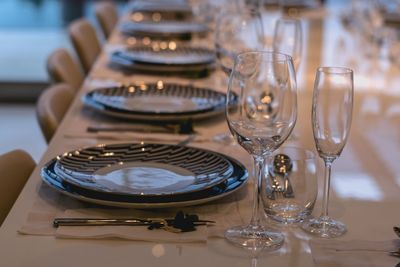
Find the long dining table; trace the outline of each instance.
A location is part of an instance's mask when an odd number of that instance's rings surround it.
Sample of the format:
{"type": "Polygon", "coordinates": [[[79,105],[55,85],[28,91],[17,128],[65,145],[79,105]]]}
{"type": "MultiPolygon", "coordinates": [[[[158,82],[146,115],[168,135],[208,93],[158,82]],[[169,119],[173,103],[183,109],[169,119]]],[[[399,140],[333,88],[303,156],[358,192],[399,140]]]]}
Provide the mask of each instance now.
{"type": "MultiPolygon", "coordinates": [[[[0,229],[0,266],[175,266],[315,266],[310,242],[318,239],[306,233],[297,226],[273,225],[285,234],[285,244],[277,251],[263,251],[256,257],[251,252],[232,245],[221,237],[208,238],[205,242],[151,241],[129,240],[121,238],[64,238],[46,230],[22,234],[34,216],[49,210],[63,214],[64,209],[96,207],[70,198],[55,191],[42,181],[40,173],[42,167],[53,158],[67,151],[100,144],[139,142],[167,142],[173,144],[180,140],[150,140],[145,136],[122,134],[116,135],[87,133],[88,125],[117,123],[111,118],[97,114],[95,110],[84,106],[81,98],[92,89],[117,83],[135,83],[169,81],[208,87],[222,91],[226,90],[222,75],[213,74],[204,78],[194,79],[123,73],[109,67],[109,52],[133,40],[127,40],[122,36],[117,26],[78,93],[47,149],[0,229]]],[[[353,118],[350,137],[341,156],[333,163],[333,174],[331,184],[330,215],[346,224],[349,230],[345,235],[332,241],[372,241],[381,242],[396,239],[392,226],[400,225],[400,113],[400,66],[390,60],[382,48],[376,48],[343,23],[337,5],[328,3],[325,7],[302,14],[304,50],[297,76],[298,84],[298,119],[293,134],[284,145],[301,146],[316,152],[311,127],[311,102],[315,71],[318,66],[345,66],[354,69],[355,87],[353,118]]],[[[223,115],[212,119],[194,123],[195,129],[199,132],[200,138],[195,137],[187,146],[206,148],[238,158],[250,171],[250,157],[239,145],[227,145],[212,138],[216,135],[229,132],[223,115]]],[[[320,189],[313,215],[318,216],[321,211],[323,172],[321,168],[318,179],[320,189]]],[[[244,194],[250,209],[252,194],[243,189],[231,195],[244,194]]],[[[52,218],[45,217],[43,229],[52,223],[52,218]]],[[[399,260],[394,257],[387,260],[394,266],[399,260]]],[[[246,186],[252,188],[251,178],[246,186]]],[[[215,202],[229,201],[224,198],[215,202]]],[[[322,160],[318,162],[322,168],[322,160]]]]}

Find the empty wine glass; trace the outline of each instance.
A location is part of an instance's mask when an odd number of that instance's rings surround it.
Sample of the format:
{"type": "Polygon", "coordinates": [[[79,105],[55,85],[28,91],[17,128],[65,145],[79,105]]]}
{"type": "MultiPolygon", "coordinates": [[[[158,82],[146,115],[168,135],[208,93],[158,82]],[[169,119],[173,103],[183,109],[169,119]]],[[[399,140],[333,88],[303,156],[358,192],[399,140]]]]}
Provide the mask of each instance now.
{"type": "Polygon", "coordinates": [[[237,245],[248,248],[265,248],[274,249],[283,245],[284,237],[281,233],[273,231],[260,224],[259,208],[261,189],[261,182],[263,174],[267,172],[264,168],[268,168],[271,154],[287,139],[296,123],[297,115],[297,104],[296,77],[291,56],[285,54],[270,52],[245,52],[237,56],[229,81],[226,112],[228,125],[232,134],[240,145],[253,157],[255,169],[254,173],[255,177],[254,200],[252,217],[248,225],[234,227],[226,230],[225,237],[231,242],[237,245]]]}
{"type": "Polygon", "coordinates": [[[302,227],[308,232],[321,237],[331,238],[343,235],[346,231],[346,226],[341,222],[331,219],[328,215],[328,210],[331,170],[331,166],[334,160],[339,157],[347,141],[349,134],[352,117],[353,101],[353,72],[351,69],[339,67],[321,67],[317,69],[313,93],[312,108],[312,118],[313,134],[317,150],[320,157],[324,160],[325,166],[325,174],[322,213],[319,218],[313,218],[305,222],[302,227]]]}
{"type": "Polygon", "coordinates": [[[297,71],[300,63],[302,52],[302,32],[301,21],[296,19],[290,19],[282,18],[277,20],[275,28],[273,43],[273,50],[277,52],[283,53],[292,56],[296,72],[297,71]]]}
{"type": "Polygon", "coordinates": [[[238,5],[236,8],[227,10],[218,17],[215,36],[215,46],[218,62],[220,67],[226,75],[225,81],[229,77],[234,63],[235,57],[240,53],[248,51],[262,51],[264,47],[264,36],[262,20],[260,13],[254,10],[243,7],[240,10],[238,5]]]}
{"type": "MultiPolygon", "coordinates": [[[[262,20],[259,12],[247,8],[241,5],[237,4],[232,8],[228,9],[218,17],[215,38],[215,47],[219,66],[224,74],[219,81],[222,88],[227,88],[227,81],[233,67],[235,58],[239,53],[249,51],[261,51],[264,47],[264,36],[262,20]]],[[[215,135],[214,140],[221,143],[229,144],[233,144],[234,141],[231,135],[226,133],[215,135]]]]}

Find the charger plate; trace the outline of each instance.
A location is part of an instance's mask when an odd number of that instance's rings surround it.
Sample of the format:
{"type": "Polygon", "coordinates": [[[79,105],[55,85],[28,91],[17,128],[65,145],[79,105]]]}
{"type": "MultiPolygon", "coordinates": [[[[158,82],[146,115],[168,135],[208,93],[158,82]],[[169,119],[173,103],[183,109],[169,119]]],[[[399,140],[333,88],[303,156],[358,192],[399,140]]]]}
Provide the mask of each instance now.
{"type": "Polygon", "coordinates": [[[209,30],[207,25],[200,23],[184,21],[177,21],[165,20],[161,22],[144,21],[140,22],[129,22],[123,23],[120,27],[121,32],[125,35],[132,36],[143,37],[164,38],[169,39],[173,38],[182,39],[190,39],[192,36],[192,34],[201,35],[205,35],[209,30]]]}
{"type": "Polygon", "coordinates": [[[41,173],[42,178],[45,183],[64,194],[83,201],[98,204],[110,206],[133,208],[158,208],[177,207],[202,204],[211,201],[224,197],[234,192],[240,188],[246,183],[248,175],[247,171],[242,164],[236,160],[226,156],[219,154],[227,160],[232,168],[232,172],[218,183],[212,186],[189,192],[180,192],[176,194],[117,194],[95,190],[83,187],[67,180],[57,174],[56,167],[58,160],[54,159],[49,162],[42,168],[41,173]]]}
{"type": "Polygon", "coordinates": [[[191,118],[195,119],[209,117],[224,112],[225,109],[226,95],[207,88],[193,87],[195,86],[158,82],[160,83],[153,83],[137,85],[126,85],[115,87],[102,88],[96,89],[86,94],[83,99],[85,104],[109,115],[114,116],[132,119],[171,120],[181,120],[191,118]]]}
{"type": "Polygon", "coordinates": [[[223,155],[210,151],[190,147],[158,144],[115,144],[113,145],[101,145],[82,149],[65,153],[57,158],[54,170],[59,177],[77,186],[96,191],[114,194],[122,194],[142,196],[147,195],[174,195],[182,193],[189,193],[206,189],[222,182],[232,174],[233,168],[231,164],[223,155]]]}

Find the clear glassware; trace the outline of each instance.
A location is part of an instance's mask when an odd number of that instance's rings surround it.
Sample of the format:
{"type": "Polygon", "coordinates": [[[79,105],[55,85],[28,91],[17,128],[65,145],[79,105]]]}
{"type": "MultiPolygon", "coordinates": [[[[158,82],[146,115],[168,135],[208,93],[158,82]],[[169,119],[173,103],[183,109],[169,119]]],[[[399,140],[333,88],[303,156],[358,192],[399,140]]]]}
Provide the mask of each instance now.
{"type": "Polygon", "coordinates": [[[234,64],[235,57],[240,53],[248,51],[262,51],[264,47],[264,38],[263,25],[261,15],[258,11],[247,8],[238,4],[233,8],[225,10],[218,18],[215,33],[215,47],[219,66],[226,75],[226,77],[229,77],[234,64]]]}
{"type": "MultiPolygon", "coordinates": [[[[260,13],[255,10],[247,8],[236,1],[234,6],[225,10],[218,18],[215,34],[215,48],[217,55],[218,65],[223,72],[223,74],[219,81],[220,88],[227,88],[228,79],[233,67],[235,58],[239,53],[249,51],[262,51],[264,47],[264,38],[263,25],[260,13]]],[[[227,133],[216,134],[214,138],[216,142],[227,144],[233,144],[234,141],[231,135],[227,133]]]]}
{"type": "Polygon", "coordinates": [[[300,147],[288,146],[283,146],[273,153],[273,161],[262,182],[262,199],[265,213],[268,217],[281,224],[296,224],[301,222],[310,216],[315,204],[318,189],[317,184],[317,167],[315,154],[311,151],[300,147]]]}
{"type": "Polygon", "coordinates": [[[305,222],[302,226],[304,230],[319,237],[330,238],[341,236],[347,231],[345,225],[338,221],[331,219],[328,215],[328,211],[331,171],[331,167],[334,160],[339,157],[345,145],[348,138],[352,119],[353,99],[353,93],[354,89],[353,82],[353,72],[350,68],[336,67],[321,67],[317,69],[314,87],[312,105],[312,123],[314,139],[319,156],[324,160],[325,166],[325,174],[322,213],[319,218],[313,218],[305,222]]]}
{"type": "Polygon", "coordinates": [[[261,182],[264,174],[269,165],[271,154],[282,145],[291,133],[296,122],[297,116],[297,98],[296,77],[291,56],[285,54],[270,52],[245,52],[237,56],[229,81],[227,100],[226,115],[229,128],[238,143],[254,158],[254,201],[252,217],[248,225],[234,227],[226,230],[225,237],[231,242],[239,246],[249,248],[264,248],[273,249],[278,248],[284,243],[284,237],[281,233],[273,231],[262,225],[259,210],[261,198],[261,182]]]}
{"type": "Polygon", "coordinates": [[[273,50],[277,52],[283,53],[292,56],[295,68],[296,72],[300,64],[302,53],[302,44],[303,40],[302,33],[301,21],[297,19],[292,19],[282,18],[277,20],[274,33],[273,44],[273,50]]]}

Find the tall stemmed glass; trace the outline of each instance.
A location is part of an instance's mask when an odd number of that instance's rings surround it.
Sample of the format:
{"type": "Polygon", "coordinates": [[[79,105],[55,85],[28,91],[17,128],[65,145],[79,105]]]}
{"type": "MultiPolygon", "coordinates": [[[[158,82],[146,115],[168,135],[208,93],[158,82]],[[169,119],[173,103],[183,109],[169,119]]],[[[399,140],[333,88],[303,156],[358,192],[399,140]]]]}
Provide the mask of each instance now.
{"type": "Polygon", "coordinates": [[[255,174],[254,199],[252,217],[248,225],[234,227],[226,230],[225,237],[234,244],[252,249],[257,248],[267,248],[272,249],[280,247],[283,243],[284,237],[281,233],[273,231],[261,225],[259,213],[261,186],[261,181],[264,173],[269,173],[263,168],[268,168],[271,154],[287,139],[296,123],[297,115],[297,104],[296,77],[291,56],[285,54],[270,52],[245,52],[237,56],[229,81],[227,100],[226,116],[230,130],[236,140],[254,159],[255,174]]]}
{"type": "Polygon", "coordinates": [[[277,52],[283,53],[292,56],[295,68],[297,72],[301,60],[302,52],[302,32],[301,21],[296,19],[290,19],[282,18],[276,21],[273,43],[273,50],[277,52]]]}
{"type": "MultiPolygon", "coordinates": [[[[234,63],[235,57],[240,53],[248,51],[262,51],[264,47],[264,38],[263,25],[260,13],[237,4],[233,8],[227,10],[218,17],[215,36],[215,48],[219,65],[224,75],[219,79],[220,87],[227,88],[228,77],[231,73],[234,63]]],[[[227,133],[222,133],[214,137],[215,141],[227,144],[233,144],[234,142],[231,135],[227,133]]]]}
{"type": "Polygon", "coordinates": [[[226,81],[229,76],[233,67],[235,58],[240,53],[250,51],[262,51],[264,47],[264,38],[263,25],[261,15],[258,11],[243,7],[239,8],[240,5],[236,5],[233,9],[226,9],[218,18],[215,33],[215,46],[218,62],[220,67],[226,75],[226,81]]]}
{"type": "Polygon", "coordinates": [[[314,87],[312,105],[312,122],[314,139],[319,156],[324,160],[325,166],[325,176],[323,198],[322,214],[318,218],[314,218],[307,221],[302,226],[304,230],[320,237],[331,238],[343,235],[346,231],[346,226],[341,222],[331,219],[328,215],[329,192],[330,188],[331,168],[333,161],[340,156],[348,138],[349,134],[352,117],[353,101],[353,72],[351,69],[339,67],[321,67],[317,69],[314,87]]]}

